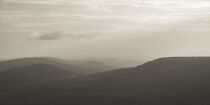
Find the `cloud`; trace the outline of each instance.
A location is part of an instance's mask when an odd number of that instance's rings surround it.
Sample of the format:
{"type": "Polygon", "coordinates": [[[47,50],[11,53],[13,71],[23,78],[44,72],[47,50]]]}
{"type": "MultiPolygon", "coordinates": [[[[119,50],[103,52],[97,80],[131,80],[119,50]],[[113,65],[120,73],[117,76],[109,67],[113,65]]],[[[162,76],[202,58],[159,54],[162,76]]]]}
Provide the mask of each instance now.
{"type": "Polygon", "coordinates": [[[6,2],[19,3],[24,3],[37,4],[47,4],[52,5],[56,5],[59,3],[55,0],[17,0],[19,1],[15,0],[5,0],[6,2]]]}
{"type": "Polygon", "coordinates": [[[93,39],[98,38],[102,35],[98,32],[76,32],[78,33],[70,34],[71,33],[66,34],[67,39],[68,38],[80,40],[81,39],[93,39]]]}
{"type": "Polygon", "coordinates": [[[63,38],[64,39],[72,39],[76,40],[87,39],[92,39],[99,38],[100,34],[99,32],[75,32],[71,33],[62,31],[52,31],[54,32],[43,33],[39,32],[35,32],[30,36],[26,39],[29,40],[58,40],[63,38]]]}
{"type": "Polygon", "coordinates": [[[53,31],[55,32],[40,34],[39,32],[35,32],[28,38],[26,39],[33,40],[57,40],[63,37],[65,35],[60,31],[53,31]]]}

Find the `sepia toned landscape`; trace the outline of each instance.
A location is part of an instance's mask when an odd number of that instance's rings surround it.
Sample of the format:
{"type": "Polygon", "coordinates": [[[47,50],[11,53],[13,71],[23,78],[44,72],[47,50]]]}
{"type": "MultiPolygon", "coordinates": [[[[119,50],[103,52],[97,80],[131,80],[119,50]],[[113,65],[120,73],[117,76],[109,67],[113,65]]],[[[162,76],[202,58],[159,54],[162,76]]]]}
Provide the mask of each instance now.
{"type": "Polygon", "coordinates": [[[210,9],[210,0],[0,0],[0,105],[209,105],[210,103],[210,9]]]}

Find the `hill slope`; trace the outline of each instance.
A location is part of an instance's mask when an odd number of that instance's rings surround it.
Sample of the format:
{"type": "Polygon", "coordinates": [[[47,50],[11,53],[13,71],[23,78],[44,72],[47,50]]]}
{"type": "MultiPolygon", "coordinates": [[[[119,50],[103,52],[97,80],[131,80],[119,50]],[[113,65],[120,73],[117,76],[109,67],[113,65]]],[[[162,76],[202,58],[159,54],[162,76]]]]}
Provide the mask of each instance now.
{"type": "Polygon", "coordinates": [[[81,60],[68,60],[56,58],[46,57],[33,57],[31,58],[21,58],[17,59],[7,60],[0,62],[0,72],[3,71],[14,68],[24,66],[36,64],[47,64],[56,66],[60,68],[75,72],[83,74],[92,74],[100,72],[109,71],[117,68],[111,65],[105,64],[101,62],[97,61],[81,60]]]}
{"type": "Polygon", "coordinates": [[[58,62],[66,64],[75,65],[75,66],[87,69],[87,74],[91,74],[96,73],[110,71],[116,69],[124,68],[128,67],[132,67],[142,64],[142,62],[135,61],[133,60],[117,59],[96,59],[98,60],[94,59],[90,59],[74,60],[69,60],[54,58],[48,57],[48,59],[53,60],[57,62],[58,62]]]}
{"type": "Polygon", "coordinates": [[[35,65],[31,65],[14,68],[4,71],[0,72],[0,85],[1,83],[0,89],[0,93],[3,92],[5,92],[15,90],[18,88],[25,87],[23,86],[33,85],[44,82],[58,80],[67,78],[71,78],[76,77],[81,75],[77,73],[76,73],[66,70],[59,68],[53,65],[45,64],[33,64],[35,65]]]}
{"type": "Polygon", "coordinates": [[[10,60],[5,61],[1,62],[0,63],[0,72],[3,71],[14,68],[19,67],[31,65],[38,64],[47,64],[56,66],[60,68],[64,68],[63,69],[74,71],[72,70],[78,70],[78,72],[80,72],[79,70],[81,69],[69,64],[60,63],[43,57],[34,57],[32,58],[22,58],[10,60]]]}
{"type": "Polygon", "coordinates": [[[4,94],[1,98],[1,103],[7,103],[7,105],[22,105],[23,103],[27,105],[118,105],[116,104],[123,105],[206,105],[210,104],[210,82],[210,58],[195,57],[187,58],[179,58],[173,57],[171,58],[163,58],[152,61],[144,64],[144,65],[134,68],[130,68],[107,72],[79,78],[62,80],[63,81],[55,81],[49,84],[45,84],[22,90],[10,94],[5,97],[4,94]]]}

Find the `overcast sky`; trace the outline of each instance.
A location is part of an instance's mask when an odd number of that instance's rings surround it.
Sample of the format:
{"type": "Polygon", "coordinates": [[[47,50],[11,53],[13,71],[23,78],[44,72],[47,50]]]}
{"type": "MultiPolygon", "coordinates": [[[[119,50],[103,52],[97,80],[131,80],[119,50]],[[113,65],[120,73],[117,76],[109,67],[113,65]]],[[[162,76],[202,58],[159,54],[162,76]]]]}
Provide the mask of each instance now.
{"type": "Polygon", "coordinates": [[[83,58],[117,58],[134,59],[142,61],[165,56],[210,56],[210,0],[0,0],[0,58],[12,58],[38,56],[48,56],[72,59],[83,58]]]}

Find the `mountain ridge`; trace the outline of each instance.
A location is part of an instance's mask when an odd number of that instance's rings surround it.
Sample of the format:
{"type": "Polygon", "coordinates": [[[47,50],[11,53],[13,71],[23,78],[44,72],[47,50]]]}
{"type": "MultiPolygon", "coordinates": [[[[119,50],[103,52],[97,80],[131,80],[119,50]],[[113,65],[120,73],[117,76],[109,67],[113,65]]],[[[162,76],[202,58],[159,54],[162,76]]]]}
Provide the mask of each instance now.
{"type": "Polygon", "coordinates": [[[210,90],[210,86],[209,82],[210,78],[210,57],[206,58],[177,58],[169,57],[165,58],[160,58],[146,63],[142,65],[137,67],[121,69],[117,70],[94,74],[73,79],[67,79],[59,81],[55,81],[49,84],[44,84],[40,86],[33,87],[29,89],[24,89],[7,95],[7,99],[1,95],[2,99],[0,102],[7,100],[14,100],[8,104],[11,105],[22,105],[23,103],[31,105],[68,105],[72,104],[79,105],[114,105],[118,104],[123,105],[140,105],[138,104],[147,105],[193,105],[210,104],[210,95],[209,97],[210,90]]]}

